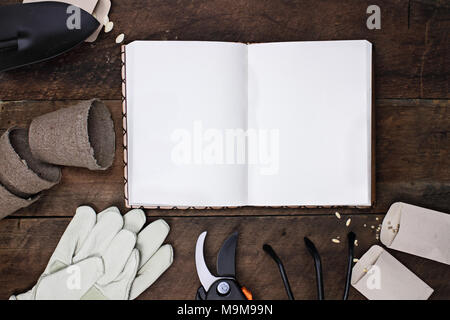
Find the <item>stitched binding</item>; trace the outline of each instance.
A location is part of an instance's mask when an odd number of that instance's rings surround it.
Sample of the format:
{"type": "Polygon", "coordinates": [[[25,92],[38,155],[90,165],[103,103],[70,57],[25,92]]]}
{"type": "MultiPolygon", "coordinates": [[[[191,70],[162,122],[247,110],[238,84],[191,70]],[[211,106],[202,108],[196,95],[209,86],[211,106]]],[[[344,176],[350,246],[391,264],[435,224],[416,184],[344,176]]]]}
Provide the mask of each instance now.
{"type": "Polygon", "coordinates": [[[122,110],[122,115],[123,137],[123,151],[124,157],[123,161],[124,169],[124,193],[125,203],[126,207],[130,208],[129,200],[128,195],[128,162],[127,164],[128,159],[127,138],[127,115],[126,92],[126,56],[125,45],[121,45],[121,88],[122,110]]]}

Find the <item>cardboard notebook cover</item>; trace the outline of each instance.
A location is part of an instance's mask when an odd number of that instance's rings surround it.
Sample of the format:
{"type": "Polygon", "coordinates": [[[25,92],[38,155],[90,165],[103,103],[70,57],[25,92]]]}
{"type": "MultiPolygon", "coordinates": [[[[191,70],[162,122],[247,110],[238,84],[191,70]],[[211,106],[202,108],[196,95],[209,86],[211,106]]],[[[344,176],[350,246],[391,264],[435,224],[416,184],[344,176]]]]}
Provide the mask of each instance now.
{"type": "MultiPolygon", "coordinates": [[[[229,209],[238,208],[241,206],[156,206],[143,206],[131,205],[129,201],[128,178],[128,148],[127,125],[127,101],[126,94],[127,90],[126,71],[126,45],[121,45],[121,69],[122,89],[121,87],[122,111],[123,139],[124,163],[124,186],[125,206],[128,208],[155,209],[178,210],[186,210],[195,209],[199,210],[214,209],[229,209]]],[[[371,206],[318,206],[314,205],[276,206],[260,206],[266,208],[283,208],[312,209],[327,208],[325,209],[344,208],[354,208],[359,209],[370,208],[375,205],[376,197],[375,148],[375,119],[374,74],[373,47],[372,51],[371,86],[372,86],[371,113],[371,206]]]]}

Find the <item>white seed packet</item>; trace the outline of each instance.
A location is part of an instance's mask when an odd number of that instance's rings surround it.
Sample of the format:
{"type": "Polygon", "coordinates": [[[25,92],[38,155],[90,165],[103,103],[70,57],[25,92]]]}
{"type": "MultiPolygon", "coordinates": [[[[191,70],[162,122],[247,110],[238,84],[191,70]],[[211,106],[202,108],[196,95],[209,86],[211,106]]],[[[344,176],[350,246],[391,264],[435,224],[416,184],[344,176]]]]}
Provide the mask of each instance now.
{"type": "MultiPolygon", "coordinates": [[[[92,14],[93,14],[100,23],[100,25],[98,29],[87,39],[86,38],[86,42],[94,42],[97,38],[101,31],[106,20],[105,18],[108,17],[111,7],[111,1],[109,0],[98,0],[98,2],[92,14]]],[[[108,20],[109,22],[109,17],[108,20]]]]}
{"type": "Polygon", "coordinates": [[[392,205],[384,218],[380,235],[381,242],[388,248],[397,250],[447,264],[450,264],[450,214],[440,212],[404,203],[398,202],[392,205]]]}
{"type": "Polygon", "coordinates": [[[374,245],[360,258],[353,268],[351,282],[352,286],[370,300],[426,300],[430,297],[434,290],[380,246],[374,245]]]}

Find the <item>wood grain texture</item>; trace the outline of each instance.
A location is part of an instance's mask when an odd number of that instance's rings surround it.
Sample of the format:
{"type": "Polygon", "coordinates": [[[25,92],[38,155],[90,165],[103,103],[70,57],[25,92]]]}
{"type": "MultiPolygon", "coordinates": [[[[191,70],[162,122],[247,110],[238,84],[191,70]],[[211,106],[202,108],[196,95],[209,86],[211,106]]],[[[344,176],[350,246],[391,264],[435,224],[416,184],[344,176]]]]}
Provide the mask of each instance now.
{"type": "MultiPolygon", "coordinates": [[[[322,257],[326,299],[342,299],[345,277],[347,248],[344,241],[340,244],[331,243],[331,238],[339,237],[344,240],[350,229],[356,232],[359,244],[356,248],[356,257],[360,257],[370,246],[376,243],[375,232],[369,227],[382,221],[379,215],[354,215],[349,229],[345,226],[345,217],[340,220],[333,216],[287,217],[263,217],[257,218],[245,217],[209,218],[205,217],[177,218],[166,219],[172,228],[167,242],[173,244],[175,255],[173,266],[139,299],[193,299],[199,284],[195,269],[194,255],[196,238],[203,231],[208,230],[205,247],[205,256],[210,269],[214,273],[216,255],[222,243],[230,233],[236,230],[240,232],[237,253],[237,275],[240,282],[252,291],[255,299],[287,299],[282,282],[275,264],[262,250],[262,244],[267,243],[272,245],[284,262],[294,294],[296,299],[316,299],[315,278],[312,259],[304,246],[303,237],[307,236],[314,241],[322,257]],[[364,222],[369,226],[363,228],[364,222]]],[[[70,220],[66,218],[8,219],[0,222],[0,299],[6,299],[13,293],[19,293],[30,288],[39,277],[65,228],[70,220]]],[[[450,268],[446,265],[394,251],[390,251],[394,256],[435,290],[432,299],[441,299],[450,297],[450,268]]],[[[349,299],[360,299],[364,298],[352,287],[349,299]]]]}
{"type": "MultiPolygon", "coordinates": [[[[376,100],[376,177],[377,183],[376,206],[370,209],[341,209],[345,213],[368,212],[385,213],[391,204],[396,201],[402,201],[446,212],[450,207],[450,158],[449,154],[450,144],[450,106],[447,100],[388,100],[376,100]]],[[[120,138],[122,134],[120,101],[105,101],[113,115],[117,134],[116,159],[111,169],[103,172],[97,172],[76,168],[64,168],[62,182],[51,190],[46,191],[43,199],[29,207],[17,212],[16,216],[71,216],[79,205],[88,204],[100,209],[114,204],[124,210],[123,173],[123,152],[120,138]]],[[[26,127],[34,117],[76,103],[77,101],[26,101],[22,102],[0,102],[0,133],[12,126],[26,127]]],[[[245,208],[222,210],[153,210],[147,211],[149,215],[180,216],[243,215],[293,215],[309,213],[333,213],[333,209],[271,209],[249,207],[245,208]]]]}
{"type": "MultiPolygon", "coordinates": [[[[345,219],[336,220],[331,209],[283,209],[249,208],[198,211],[164,210],[147,210],[148,218],[164,217],[172,227],[168,241],[176,248],[174,265],[140,299],[192,299],[199,285],[194,266],[194,245],[199,233],[207,229],[206,257],[211,269],[215,269],[216,254],[223,240],[234,230],[240,231],[237,268],[239,281],[252,290],[256,299],[287,299],[276,265],[262,250],[262,243],[269,242],[284,261],[296,299],[316,299],[316,292],[312,261],[302,244],[305,234],[315,242],[323,258],[326,298],[340,299],[343,292],[346,246],[331,243],[331,238],[339,236],[343,239],[349,230],[356,231],[359,242],[356,253],[358,257],[377,241],[371,226],[381,222],[382,216],[393,202],[402,201],[445,212],[450,210],[450,121],[448,76],[449,72],[448,35],[450,24],[450,6],[448,1],[420,0],[380,0],[375,3],[381,7],[382,30],[367,30],[366,25],[368,0],[193,0],[114,0],[110,18],[116,24],[113,32],[101,35],[95,43],[82,45],[53,60],[0,74],[0,134],[13,125],[26,127],[33,117],[95,97],[104,99],[112,112],[118,138],[122,135],[120,95],[120,47],[113,42],[119,33],[126,33],[126,43],[136,40],[205,40],[250,42],[367,39],[374,44],[376,144],[376,205],[370,209],[342,209],[338,211],[352,218],[351,228],[344,227],[345,219]]],[[[82,204],[92,205],[97,211],[115,204],[124,212],[122,157],[121,139],[117,139],[116,162],[106,172],[92,172],[85,169],[64,168],[61,184],[46,192],[39,202],[0,222],[0,300],[31,288],[42,271],[76,208],[82,204]]],[[[448,266],[391,250],[391,253],[435,290],[432,299],[450,299],[450,271],[448,266]]],[[[18,3],[22,0],[0,0],[0,5],[18,3]]],[[[350,299],[364,299],[353,288],[350,299]]]]}
{"type": "MultiPolygon", "coordinates": [[[[401,0],[381,0],[376,3],[381,9],[381,30],[370,30],[366,27],[367,7],[373,3],[368,0],[348,0],[336,1],[314,0],[199,0],[195,1],[187,0],[114,0],[110,16],[116,28],[109,34],[102,33],[94,44],[83,44],[71,51],[53,60],[0,74],[0,100],[18,100],[89,99],[95,97],[105,99],[120,99],[120,49],[114,40],[119,33],[126,33],[126,43],[136,40],[195,40],[257,42],[367,39],[374,44],[376,98],[438,98],[445,99],[449,98],[448,77],[449,71],[448,32],[450,25],[450,7],[447,1],[401,0]]],[[[19,0],[0,0],[0,5],[22,2],[19,0]]]]}

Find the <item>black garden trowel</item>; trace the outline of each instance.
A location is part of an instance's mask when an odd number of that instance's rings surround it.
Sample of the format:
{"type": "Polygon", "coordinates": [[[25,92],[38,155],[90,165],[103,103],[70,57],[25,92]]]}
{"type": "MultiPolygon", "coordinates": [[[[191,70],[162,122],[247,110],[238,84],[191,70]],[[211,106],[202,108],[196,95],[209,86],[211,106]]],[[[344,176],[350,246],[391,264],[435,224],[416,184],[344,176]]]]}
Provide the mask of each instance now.
{"type": "Polygon", "coordinates": [[[95,32],[100,24],[93,16],[80,8],[67,3],[48,1],[43,2],[0,6],[0,72],[49,59],[59,55],[71,49],[81,43],[95,32]]]}

